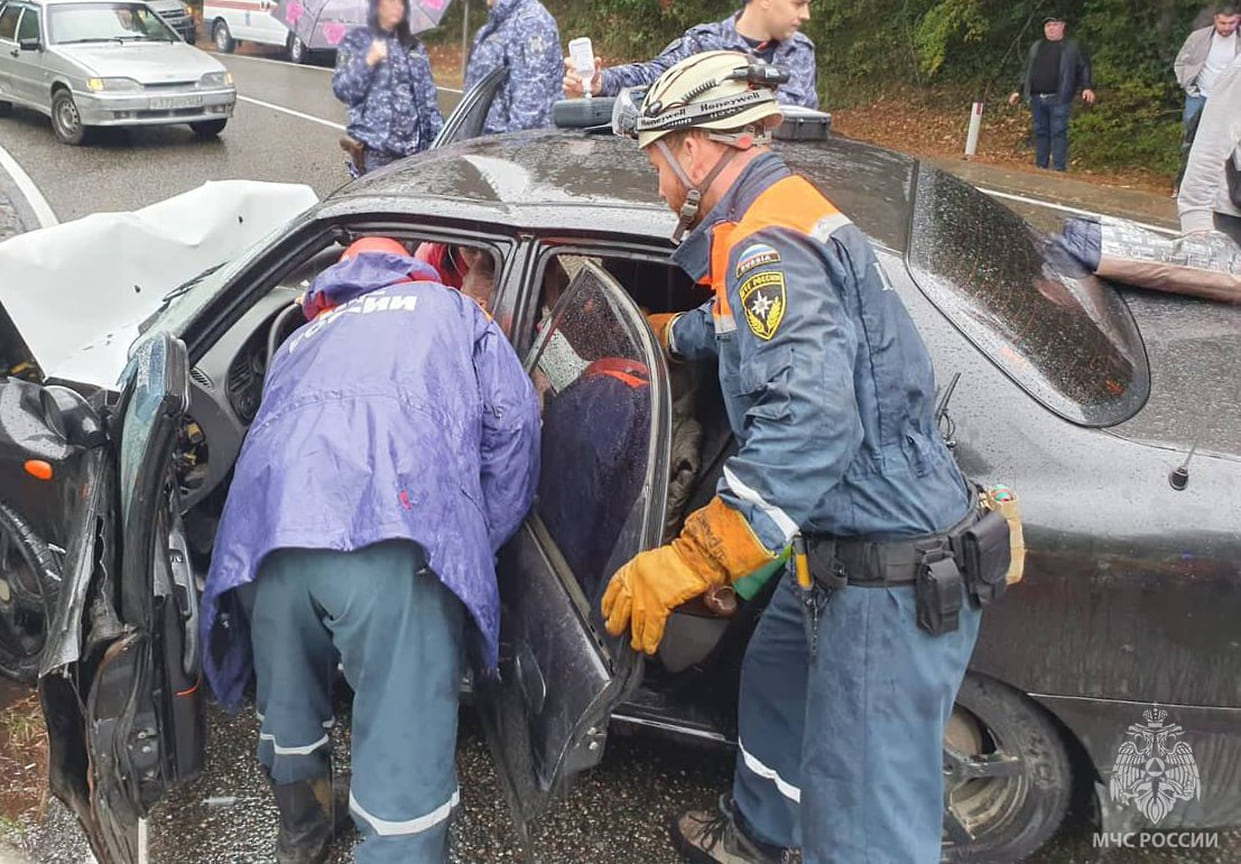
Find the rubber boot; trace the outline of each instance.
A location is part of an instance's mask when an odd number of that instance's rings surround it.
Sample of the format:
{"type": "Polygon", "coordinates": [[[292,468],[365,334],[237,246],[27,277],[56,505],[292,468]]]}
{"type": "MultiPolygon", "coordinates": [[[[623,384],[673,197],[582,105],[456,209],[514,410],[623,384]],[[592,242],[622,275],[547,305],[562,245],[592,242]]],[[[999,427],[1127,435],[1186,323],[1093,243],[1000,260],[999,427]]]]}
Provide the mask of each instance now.
{"type": "Polygon", "coordinates": [[[327,775],[310,780],[281,784],[271,783],[280,817],[275,856],[278,864],[321,864],[327,859],[330,845],[334,837],[345,832],[351,823],[348,811],[348,783],[342,777],[334,784],[327,775]]]}

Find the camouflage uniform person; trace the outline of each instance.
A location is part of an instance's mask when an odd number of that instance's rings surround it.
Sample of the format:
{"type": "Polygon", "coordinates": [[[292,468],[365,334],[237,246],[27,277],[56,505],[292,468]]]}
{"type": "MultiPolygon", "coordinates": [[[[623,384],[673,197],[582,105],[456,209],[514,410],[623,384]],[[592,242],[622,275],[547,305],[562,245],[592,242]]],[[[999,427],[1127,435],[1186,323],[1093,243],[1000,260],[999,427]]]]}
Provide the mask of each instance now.
{"type": "Polygon", "coordinates": [[[487,134],[551,127],[552,105],[561,97],[562,72],[560,39],[556,21],[539,0],[488,0],[489,11],[488,20],[475,35],[465,78],[465,90],[469,90],[498,66],[508,67],[508,79],[489,111],[484,130],[487,134]]]}
{"type": "Polygon", "coordinates": [[[410,30],[407,0],[371,0],[367,26],[352,30],[339,45],[337,66],[333,76],[333,90],[336,97],[349,106],[348,138],[341,143],[355,155],[349,172],[356,177],[397,159],[425,150],[443,127],[443,119],[438,104],[436,87],[425,48],[410,30]]]}
{"type": "MultiPolygon", "coordinates": [[[[737,51],[780,67],[789,73],[789,80],[778,88],[776,96],[779,103],[816,109],[820,106],[816,88],[816,63],[814,42],[800,32],[800,28],[810,17],[809,0],[745,0],[742,9],[722,21],[695,25],[670,44],[652,60],[597,70],[591,84],[593,95],[615,96],[624,88],[650,85],[662,74],[681,60],[706,51],[722,50],[737,51]]],[[[563,82],[566,95],[577,96],[582,94],[582,83],[567,58],[563,82]]]]}

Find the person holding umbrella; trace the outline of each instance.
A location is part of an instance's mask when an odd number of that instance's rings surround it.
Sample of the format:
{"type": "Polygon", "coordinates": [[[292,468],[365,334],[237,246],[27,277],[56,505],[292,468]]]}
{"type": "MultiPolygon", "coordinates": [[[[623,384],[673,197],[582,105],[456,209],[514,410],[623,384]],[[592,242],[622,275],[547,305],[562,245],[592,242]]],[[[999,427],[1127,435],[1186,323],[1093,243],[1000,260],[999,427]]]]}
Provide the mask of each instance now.
{"type": "Polygon", "coordinates": [[[408,0],[369,0],[368,25],[351,30],[341,43],[333,79],[333,93],[350,108],[347,136],[341,143],[351,154],[350,174],[355,178],[399,158],[414,154],[428,148],[444,124],[426,49],[411,30],[408,0]]]}
{"type": "Polygon", "coordinates": [[[561,98],[563,69],[559,32],[555,19],[539,0],[486,0],[489,7],[488,20],[475,35],[465,77],[465,91],[469,90],[498,66],[508,67],[508,78],[489,112],[484,128],[486,134],[551,127],[553,104],[561,98]]]}

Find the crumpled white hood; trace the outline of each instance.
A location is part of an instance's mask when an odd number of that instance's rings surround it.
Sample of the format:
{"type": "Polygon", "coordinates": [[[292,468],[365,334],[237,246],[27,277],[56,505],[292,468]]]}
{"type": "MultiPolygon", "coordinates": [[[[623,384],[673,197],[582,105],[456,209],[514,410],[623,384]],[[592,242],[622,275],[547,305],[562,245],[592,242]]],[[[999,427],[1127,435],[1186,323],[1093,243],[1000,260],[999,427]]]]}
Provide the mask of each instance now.
{"type": "Polygon", "coordinates": [[[46,376],[114,388],[125,365],[128,348],[138,335],[138,325],[156,310],[168,291],[212,265],[231,260],[318,201],[314,191],[307,185],[234,180],[214,182],[132,212],[100,213],[14,237],[0,244],[0,300],[46,376]]]}

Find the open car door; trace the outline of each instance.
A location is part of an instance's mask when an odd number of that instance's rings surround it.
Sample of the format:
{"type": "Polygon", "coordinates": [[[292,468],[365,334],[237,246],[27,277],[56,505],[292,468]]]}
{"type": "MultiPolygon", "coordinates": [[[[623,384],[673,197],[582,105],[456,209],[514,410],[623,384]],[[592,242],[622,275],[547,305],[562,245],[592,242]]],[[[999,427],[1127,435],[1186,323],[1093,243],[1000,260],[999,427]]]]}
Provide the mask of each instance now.
{"type": "Polygon", "coordinates": [[[429,149],[434,149],[482,135],[487,116],[500,89],[508,79],[508,69],[504,65],[494,69],[465,94],[445,122],[429,149]]]}
{"type": "Polygon", "coordinates": [[[189,398],[187,352],[183,343],[160,331],[137,347],[122,377],[123,393],[107,459],[116,466],[116,495],[109,482],[85,489],[85,506],[95,506],[99,522],[108,521],[94,536],[75,538],[66,554],[66,581],[41,674],[40,688],[49,728],[52,790],[75,811],[101,864],[135,864],[144,858],[140,821],[173,783],[197,776],[201,772],[205,729],[201,689],[196,592],[182,526],[174,453],[189,398]],[[119,557],[112,553],[119,539],[119,557]]]}
{"type": "Polygon", "coordinates": [[[519,833],[527,842],[527,825],[577,773],[601,761],[611,711],[640,683],[642,659],[629,648],[628,633],[617,639],[606,635],[599,606],[608,579],[630,556],[659,543],[666,503],[671,417],[668,377],[661,352],[640,311],[610,275],[585,261],[541,328],[526,364],[540,393],[542,412],[542,464],[538,495],[530,516],[499,556],[501,607],[501,654],[499,679],[481,679],[476,685],[480,713],[519,833]]]}

